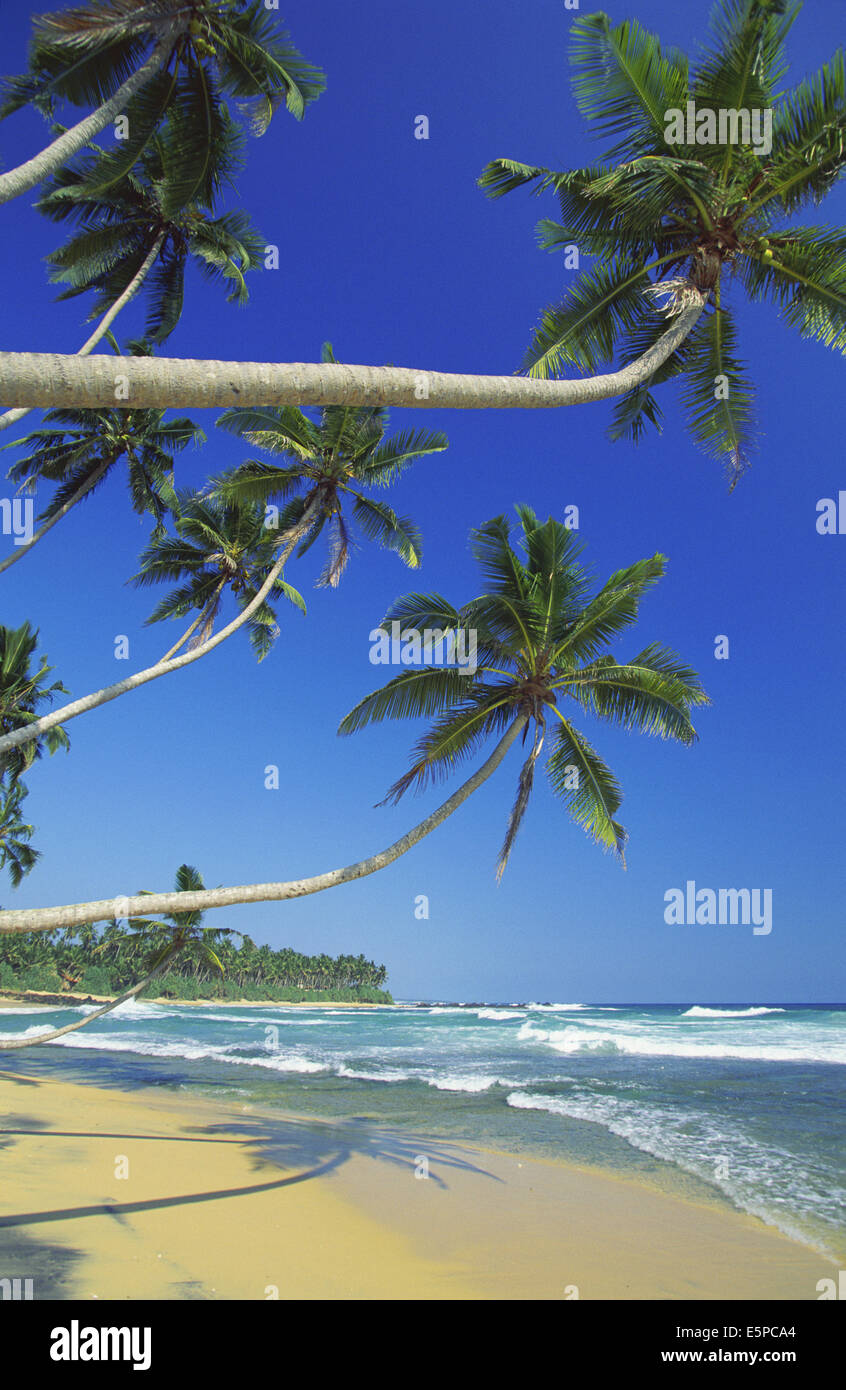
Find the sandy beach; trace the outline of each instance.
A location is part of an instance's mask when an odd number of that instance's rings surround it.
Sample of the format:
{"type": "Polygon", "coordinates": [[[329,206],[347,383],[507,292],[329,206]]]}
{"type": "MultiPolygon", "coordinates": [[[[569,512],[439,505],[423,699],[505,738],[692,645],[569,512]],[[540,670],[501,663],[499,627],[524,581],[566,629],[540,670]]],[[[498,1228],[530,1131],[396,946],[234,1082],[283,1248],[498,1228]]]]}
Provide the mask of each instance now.
{"type": "Polygon", "coordinates": [[[816,1281],[831,1275],[835,1264],[747,1215],[658,1193],[638,1183],[553,1162],[505,1155],[359,1122],[333,1123],[263,1112],[252,1106],[220,1108],[203,1098],[141,1090],[128,1093],[27,1075],[25,1065],[20,1072],[1,1071],[0,1277],[33,1278],[35,1299],[568,1299],[816,1299],[816,1281]]]}

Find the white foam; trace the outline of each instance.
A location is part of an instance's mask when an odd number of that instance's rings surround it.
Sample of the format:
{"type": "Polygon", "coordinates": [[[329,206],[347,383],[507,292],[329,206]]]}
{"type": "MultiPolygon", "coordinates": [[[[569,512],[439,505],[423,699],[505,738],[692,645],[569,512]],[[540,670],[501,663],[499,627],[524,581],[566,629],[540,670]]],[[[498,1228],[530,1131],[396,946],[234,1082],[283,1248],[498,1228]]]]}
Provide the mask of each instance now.
{"type": "Polygon", "coordinates": [[[786,1012],[783,1008],[762,1006],[743,1009],[717,1009],[700,1006],[693,1006],[680,1017],[693,1018],[739,1018],[752,1017],[770,1014],[777,1014],[786,1012]]]}
{"type": "Polygon", "coordinates": [[[343,1064],[335,1070],[338,1076],[355,1079],[379,1082],[395,1083],[413,1079],[414,1074],[396,1069],[388,1068],[380,1072],[371,1072],[353,1069],[343,1064]]]}
{"type": "MultiPolygon", "coordinates": [[[[171,1042],[145,1040],[138,1037],[77,1032],[56,1040],[56,1045],[73,1049],[124,1052],[140,1056],[165,1057],[187,1060],[206,1060],[264,1068],[275,1071],[311,1074],[330,1070],[325,1063],[317,1062],[294,1053],[272,1052],[265,1056],[244,1056],[240,1044],[214,1045],[178,1040],[171,1042]]],[[[30,1033],[44,1031],[30,1029],[30,1033]]]]}
{"type": "Polygon", "coordinates": [[[679,1038],[666,1031],[659,1035],[623,1031],[628,1025],[619,1025],[620,1031],[587,1031],[581,1026],[569,1026],[562,1029],[548,1030],[538,1028],[527,1019],[517,1033],[518,1040],[544,1044],[560,1054],[620,1053],[628,1055],[750,1060],[818,1062],[846,1065],[846,1042],[826,1039],[812,1042],[768,1043],[749,1041],[710,1043],[693,1039],[687,1034],[679,1038]]]}
{"type": "Polygon", "coordinates": [[[480,1093],[490,1089],[499,1082],[499,1078],[495,1077],[473,1074],[469,1075],[449,1074],[427,1078],[428,1085],[441,1091],[460,1092],[471,1094],[480,1093]]]}
{"type": "Polygon", "coordinates": [[[559,1003],[543,1004],[532,1002],[526,1006],[530,1011],[544,1011],[559,1012],[582,1011],[586,1010],[590,1007],[582,1003],[559,1003]]]}
{"type": "Polygon", "coordinates": [[[755,1142],[727,1120],[721,1125],[714,1117],[686,1108],[675,1111],[662,1106],[576,1091],[565,1097],[514,1091],[505,1100],[515,1109],[536,1110],[599,1124],[640,1151],[671,1163],[722,1190],[737,1205],[791,1237],[831,1256],[826,1244],[786,1214],[785,1208],[797,1201],[817,1219],[831,1225],[831,1209],[846,1199],[846,1193],[832,1191],[829,1176],[794,1156],[755,1142]],[[763,1181],[768,1190],[762,1194],[761,1174],[778,1174],[778,1187],[770,1176],[763,1181]],[[729,1157],[724,1167],[717,1161],[729,1157]]]}
{"type": "Polygon", "coordinates": [[[63,1007],[58,1005],[20,1005],[14,1004],[9,1007],[3,1007],[0,1011],[0,1019],[7,1017],[15,1017],[28,1014],[39,1014],[53,1012],[58,1008],[63,1007]]]}
{"type": "Polygon", "coordinates": [[[502,1009],[484,1008],[476,1011],[477,1018],[489,1020],[498,1021],[525,1018],[525,1012],[515,1009],[502,1009]]]}

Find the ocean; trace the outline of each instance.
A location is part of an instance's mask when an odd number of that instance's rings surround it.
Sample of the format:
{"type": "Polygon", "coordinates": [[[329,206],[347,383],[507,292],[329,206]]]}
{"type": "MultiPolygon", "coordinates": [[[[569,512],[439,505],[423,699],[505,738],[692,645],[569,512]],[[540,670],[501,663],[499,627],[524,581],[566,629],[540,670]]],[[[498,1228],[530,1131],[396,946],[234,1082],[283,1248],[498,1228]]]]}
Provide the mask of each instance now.
{"type": "MultiPolygon", "coordinates": [[[[335,1119],[376,1123],[435,1138],[466,1140],[487,1148],[605,1169],[696,1200],[731,1204],[838,1260],[846,1260],[846,1005],[593,1005],[582,1003],[403,1003],[378,1009],[133,1003],[48,1047],[2,1054],[0,1066],[32,1074],[44,1072],[115,1087],[156,1086],[194,1091],[227,1102],[335,1119]]],[[[0,1037],[31,1036],[69,1019],[70,1010],[17,1005],[0,1010],[0,1037]]]]}

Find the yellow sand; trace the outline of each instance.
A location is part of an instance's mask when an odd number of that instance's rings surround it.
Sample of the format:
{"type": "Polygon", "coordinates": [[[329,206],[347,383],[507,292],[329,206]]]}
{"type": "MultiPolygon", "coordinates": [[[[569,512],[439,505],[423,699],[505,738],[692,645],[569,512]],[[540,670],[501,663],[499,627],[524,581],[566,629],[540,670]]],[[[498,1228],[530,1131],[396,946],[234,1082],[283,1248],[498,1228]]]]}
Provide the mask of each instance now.
{"type": "Polygon", "coordinates": [[[638,1183],[558,1164],[498,1154],[350,1122],[340,1125],[262,1112],[253,1107],[221,1109],[202,1099],[155,1091],[120,1092],[0,1071],[0,1277],[33,1277],[35,1298],[284,1299],[561,1299],[577,1296],[583,1299],[817,1298],[816,1283],[834,1272],[833,1263],[749,1217],[662,1194],[638,1183]]]}

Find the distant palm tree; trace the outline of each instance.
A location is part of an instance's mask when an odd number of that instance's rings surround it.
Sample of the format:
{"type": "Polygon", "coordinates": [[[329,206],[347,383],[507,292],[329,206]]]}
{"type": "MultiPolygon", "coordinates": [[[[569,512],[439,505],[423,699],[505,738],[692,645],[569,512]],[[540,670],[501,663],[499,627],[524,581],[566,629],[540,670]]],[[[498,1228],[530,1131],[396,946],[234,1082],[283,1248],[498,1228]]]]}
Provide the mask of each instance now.
{"type": "MultiPolygon", "coordinates": [[[[0,735],[37,723],[41,706],[52,703],[56,695],[69,693],[61,682],[45,683],[53,669],[42,653],[37,669],[33,668],[39,633],[26,621],[18,629],[0,625],[0,735]]],[[[54,726],[45,733],[0,755],[0,776],[16,779],[46,750],[52,754],[60,748],[68,749],[70,740],[62,726],[54,726]]]]}
{"type": "Polygon", "coordinates": [[[31,451],[11,467],[8,477],[31,493],[39,481],[57,482],[59,486],[38,520],[43,524],[28,543],[18,548],[0,564],[0,573],[18,561],[79,502],[101,484],[122,457],[127,460],[129,489],[134,511],[151,513],[160,528],[169,506],[175,504],[172,454],[206,438],[201,430],[184,416],[166,420],[164,409],[107,409],[85,410],[62,408],[46,412],[47,425],[4,447],[22,447],[31,451]]]}
{"type": "Polygon", "coordinates": [[[846,166],[846,67],[842,49],[814,75],[784,94],[779,87],[786,67],[784,41],[801,7],[786,0],[719,0],[713,15],[713,40],[691,74],[687,57],[629,20],[614,27],[603,12],[573,18],[573,93],[580,112],[608,145],[606,162],[562,173],[504,158],[489,163],[479,182],[493,198],[534,182],[536,193],[552,188],[560,199],[561,223],[545,219],[538,226],[540,244],[553,251],[572,244],[598,260],[578,278],[562,304],[545,310],[523,364],[531,377],[560,378],[569,366],[590,374],[612,360],[619,344],[624,360],[639,357],[666,333],[666,320],[653,312],[656,293],[682,305],[689,294],[709,296],[712,310],[699,319],[689,338],[645,381],[623,395],[615,408],[611,436],[640,439],[648,422],[660,428],[661,412],[651,387],[680,376],[689,430],[697,443],[728,464],[734,483],[744,467],[754,438],[753,389],[738,355],[732,292],[739,286],[751,302],[769,301],[799,334],[846,352],[846,233],[840,228],[794,225],[794,213],[825,198],[846,166]],[[772,150],[756,153],[750,143],[688,143],[686,120],[681,135],[670,123],[672,111],[687,114],[688,101],[698,110],[772,112],[772,150]]]}
{"type": "MultiPolygon", "coordinates": [[[[190,649],[210,639],[225,590],[230,589],[242,612],[255,597],[273,567],[278,553],[278,536],[265,527],[265,509],[258,504],[239,506],[195,493],[177,493],[176,534],[155,536],[140,557],[140,571],[130,582],[139,587],[164,582],[185,581],[160,602],[147,621],[153,623],[199,610],[199,616],[180,640],[161,660],[167,660],[188,641],[190,649]]],[[[247,626],[251,643],[260,661],[268,654],[279,631],[276,613],[267,598],[250,616],[247,626]]],[[[305,613],[304,598],[279,575],[270,590],[271,597],[284,597],[305,613]]]]}
{"type": "Polygon", "coordinates": [[[573,532],[552,517],[542,524],[529,507],[517,507],[524,559],[512,548],[508,518],[499,515],[472,533],[472,549],[486,585],[482,595],[457,609],[439,594],[411,594],[393,604],[384,621],[401,623],[403,630],[475,633],[478,667],[472,674],[453,667],[431,665],[407,670],[364,699],[342,721],[339,732],[347,734],[384,719],[436,716],[435,722],[416,744],[413,766],[390,789],[385,800],[397,801],[412,787],[421,788],[448,775],[463,760],[477,752],[491,735],[502,735],[520,723],[523,743],[532,731],[531,749],[520,773],[516,798],[498,863],[498,878],[503,872],[530,797],[537,760],[548,735],[552,742],[546,767],[550,786],[572,816],[598,844],[622,857],[627,834],[616,818],[623,794],[612,772],[574,723],[567,704],[595,718],[688,744],[697,738],[690,716],[693,707],[709,702],[696,673],[667,648],[654,643],[622,664],[605,652],[609,642],[637,620],[640,600],[664,573],[665,557],[658,554],[614,573],[599,591],[591,595],[591,577],[579,561],[584,547],[573,532]]]}
{"type": "MultiPolygon", "coordinates": [[[[329,556],[318,583],[336,587],[348,560],[351,546],[350,518],[368,539],[396,552],[411,569],[419,566],[423,546],[416,525],[371,495],[371,489],[389,487],[414,460],[449,447],[444,434],[417,429],[385,438],[389,416],[383,408],[326,406],[317,424],[296,407],[232,409],[220,416],[216,424],[268,452],[294,460],[285,466],[252,459],[216,482],[216,493],[227,500],[256,503],[283,502],[277,525],[282,534],[302,521],[311,508],[312,518],[298,552],[301,556],[328,527],[329,556]],[[345,514],[345,502],[352,516],[345,514]]],[[[326,343],[321,356],[324,363],[336,363],[331,344],[326,343]]]]}
{"type": "Polygon", "coordinates": [[[225,175],[219,159],[231,121],[223,97],[251,107],[253,133],[264,133],[275,109],[283,102],[297,119],[325,88],[324,74],[304,60],[261,0],[190,0],[90,0],[87,5],[36,18],[27,74],[7,80],[0,118],[30,103],[51,118],[57,100],[94,108],[91,114],[63,133],[35,158],[0,176],[0,203],[28,191],[55,171],[123,112],[127,115],[127,137],[110,155],[109,175],[113,181],[123,176],[140,156],[166,116],[170,116],[177,161],[172,195],[186,205],[211,189],[225,175]]]}
{"type": "MultiPolygon", "coordinates": [[[[142,943],[151,947],[147,962],[147,972],[143,979],[104,1006],[69,1024],[39,1036],[5,1040],[0,1040],[0,1050],[12,1050],[45,1044],[89,1024],[114,1010],[121,1004],[143,992],[153,980],[162,975],[173,960],[180,954],[195,955],[211,963],[223,974],[223,967],[201,928],[202,912],[172,913],[166,922],[136,919],[134,930],[121,938],[132,947],[142,943]]],[[[204,888],[203,879],[196,868],[183,863],[177,871],[175,882],[178,893],[204,888]]],[[[217,933],[228,933],[229,929],[217,929],[217,933]]],[[[119,937],[111,936],[110,945],[119,937]]]]}

